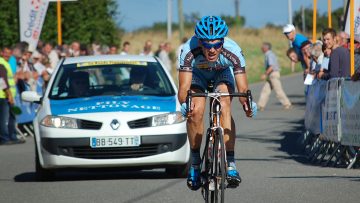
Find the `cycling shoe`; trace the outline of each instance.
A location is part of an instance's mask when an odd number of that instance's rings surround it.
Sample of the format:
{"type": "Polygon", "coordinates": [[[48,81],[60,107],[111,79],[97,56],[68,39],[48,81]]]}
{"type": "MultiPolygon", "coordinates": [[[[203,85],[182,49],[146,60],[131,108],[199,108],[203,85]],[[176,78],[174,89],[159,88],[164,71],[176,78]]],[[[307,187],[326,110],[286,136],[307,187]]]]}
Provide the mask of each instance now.
{"type": "Polygon", "coordinates": [[[239,174],[236,170],[237,169],[231,168],[233,167],[228,167],[227,174],[227,178],[228,186],[226,186],[230,188],[234,188],[238,187],[241,182],[241,178],[239,174]]]}
{"type": "Polygon", "coordinates": [[[194,191],[199,189],[201,186],[201,185],[200,168],[196,168],[192,166],[191,166],[189,170],[188,176],[187,179],[187,187],[188,185],[189,189],[194,190],[194,191]]]}

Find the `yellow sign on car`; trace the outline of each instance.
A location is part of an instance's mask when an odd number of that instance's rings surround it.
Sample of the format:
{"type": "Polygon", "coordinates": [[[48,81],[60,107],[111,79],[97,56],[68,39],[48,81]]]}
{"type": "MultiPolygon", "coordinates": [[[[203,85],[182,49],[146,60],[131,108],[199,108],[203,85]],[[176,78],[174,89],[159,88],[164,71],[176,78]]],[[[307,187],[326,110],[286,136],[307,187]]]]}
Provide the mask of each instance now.
{"type": "Polygon", "coordinates": [[[123,60],[121,61],[96,61],[90,62],[78,63],[77,66],[78,67],[97,66],[102,65],[113,65],[120,64],[133,65],[146,66],[147,64],[147,62],[141,61],[129,61],[123,60]]]}

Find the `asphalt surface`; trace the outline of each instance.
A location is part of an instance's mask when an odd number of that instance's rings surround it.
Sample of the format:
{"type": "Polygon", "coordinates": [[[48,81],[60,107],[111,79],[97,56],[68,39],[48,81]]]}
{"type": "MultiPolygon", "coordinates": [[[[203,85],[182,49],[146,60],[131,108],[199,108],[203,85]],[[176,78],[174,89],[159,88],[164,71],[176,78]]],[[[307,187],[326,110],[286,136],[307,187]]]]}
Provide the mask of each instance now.
{"type": "MultiPolygon", "coordinates": [[[[237,189],[226,189],[226,202],[349,202],[360,202],[360,169],[349,170],[341,168],[332,168],[309,165],[298,146],[297,142],[303,131],[303,121],[305,105],[301,75],[282,77],[284,89],[295,106],[290,110],[283,110],[273,93],[265,112],[259,112],[255,119],[246,119],[238,102],[233,102],[234,116],[237,125],[236,154],[237,166],[240,171],[243,181],[237,189]]],[[[26,143],[20,145],[0,146],[0,202],[78,202],[157,202],[203,202],[200,191],[190,191],[186,186],[185,179],[174,179],[166,175],[163,170],[133,171],[110,171],[106,170],[94,171],[63,171],[59,173],[57,179],[51,182],[39,182],[35,181],[34,144],[32,138],[28,137],[26,143]]],[[[254,97],[258,99],[262,83],[251,85],[254,97]]]]}

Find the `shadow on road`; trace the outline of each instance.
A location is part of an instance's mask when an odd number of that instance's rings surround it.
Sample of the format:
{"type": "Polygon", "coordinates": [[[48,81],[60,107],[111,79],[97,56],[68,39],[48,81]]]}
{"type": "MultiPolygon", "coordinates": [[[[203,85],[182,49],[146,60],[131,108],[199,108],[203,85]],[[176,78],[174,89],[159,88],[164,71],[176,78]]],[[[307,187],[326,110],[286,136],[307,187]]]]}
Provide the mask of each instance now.
{"type": "MultiPolygon", "coordinates": [[[[53,180],[49,181],[50,182],[55,181],[59,182],[64,181],[77,181],[100,180],[113,180],[120,179],[118,180],[137,179],[173,179],[175,178],[167,174],[163,171],[115,171],[103,169],[104,170],[95,169],[97,170],[91,169],[92,170],[86,169],[88,170],[75,170],[57,171],[56,176],[53,180]]],[[[16,175],[14,178],[14,182],[38,182],[35,176],[35,172],[27,172],[16,175]]]]}
{"type": "MultiPolygon", "coordinates": [[[[278,150],[285,152],[292,158],[297,161],[303,164],[308,164],[308,160],[307,160],[303,150],[303,148],[300,144],[301,139],[304,132],[304,128],[303,123],[304,125],[304,119],[300,119],[296,121],[287,122],[290,126],[294,126],[293,128],[288,131],[279,133],[281,137],[283,137],[280,142],[280,146],[278,150]]],[[[287,157],[282,157],[285,158],[289,158],[287,157]]],[[[276,157],[279,158],[281,157],[276,157]]]]}
{"type": "Polygon", "coordinates": [[[336,176],[287,176],[273,177],[271,178],[282,179],[325,179],[323,178],[328,179],[344,179],[354,181],[360,181],[360,178],[357,176],[338,176],[334,175],[336,176]]]}

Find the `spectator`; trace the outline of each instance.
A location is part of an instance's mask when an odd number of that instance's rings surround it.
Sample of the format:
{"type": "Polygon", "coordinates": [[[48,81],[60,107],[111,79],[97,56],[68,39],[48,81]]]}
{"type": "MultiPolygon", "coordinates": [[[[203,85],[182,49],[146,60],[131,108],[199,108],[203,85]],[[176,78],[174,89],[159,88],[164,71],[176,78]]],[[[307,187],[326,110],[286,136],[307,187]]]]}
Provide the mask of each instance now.
{"type": "Polygon", "coordinates": [[[19,140],[16,135],[16,118],[14,114],[11,110],[15,103],[15,99],[16,92],[15,81],[9,64],[4,58],[0,57],[0,115],[0,143],[5,145],[10,144],[15,144],[24,143],[26,140],[19,140]]]}
{"type": "Polygon", "coordinates": [[[101,47],[101,54],[104,55],[109,54],[110,50],[109,46],[105,44],[104,43],[101,47]]]}
{"type": "Polygon", "coordinates": [[[147,55],[152,56],[154,55],[152,51],[152,42],[151,40],[147,40],[144,45],[143,51],[139,54],[142,55],[147,55]]]}
{"type": "Polygon", "coordinates": [[[100,55],[101,53],[101,46],[98,42],[94,42],[93,44],[92,42],[92,55],[100,55]]]}
{"type": "Polygon", "coordinates": [[[29,60],[32,54],[28,49],[28,45],[25,44],[21,46],[25,47],[24,48],[21,57],[18,61],[17,73],[16,74],[17,82],[19,89],[20,93],[25,90],[26,85],[30,86],[30,90],[34,91],[36,90],[38,75],[33,65],[29,60]]]}
{"type": "Polygon", "coordinates": [[[163,43],[163,42],[159,44],[158,48],[155,53],[155,56],[158,57],[159,57],[160,52],[162,51],[165,43],[163,43]]]}
{"type": "MultiPolygon", "coordinates": [[[[69,50],[69,46],[68,44],[64,44],[60,46],[59,46],[57,50],[58,54],[58,56],[60,56],[62,58],[69,57],[70,55],[69,50]]],[[[47,57],[46,56],[45,54],[45,57],[46,58],[49,58],[47,57]]]]}
{"type": "Polygon", "coordinates": [[[286,54],[291,61],[291,62],[295,63],[299,62],[299,57],[296,52],[294,48],[289,48],[286,53],[286,54]]]}
{"type": "Polygon", "coordinates": [[[169,56],[169,54],[171,50],[171,44],[169,42],[165,42],[167,43],[164,43],[163,49],[160,51],[159,56],[160,60],[162,61],[165,66],[165,67],[171,74],[172,69],[172,65],[171,60],[169,56]]]}
{"type": "Polygon", "coordinates": [[[77,41],[73,41],[71,45],[69,51],[70,56],[75,57],[80,56],[80,43],[77,41]]]}
{"type": "Polygon", "coordinates": [[[8,47],[4,46],[1,52],[1,57],[3,57],[9,64],[12,71],[12,74],[15,75],[16,71],[17,64],[16,63],[16,57],[14,56],[13,55],[12,49],[8,47]]]}
{"type": "Polygon", "coordinates": [[[341,46],[345,48],[348,48],[348,41],[350,37],[349,38],[349,34],[345,33],[347,32],[342,31],[337,35],[336,39],[336,43],[337,41],[338,46],[341,46]]]}
{"type": "Polygon", "coordinates": [[[312,46],[310,51],[311,56],[310,67],[310,72],[314,77],[315,78],[317,77],[321,70],[323,70],[322,66],[323,64],[324,54],[322,50],[323,45],[322,41],[318,40],[312,46]]]}
{"type": "Polygon", "coordinates": [[[39,52],[38,51],[34,51],[34,52],[31,57],[32,57],[32,61],[34,65],[34,67],[40,77],[46,82],[48,81],[50,77],[48,72],[44,64],[42,63],[43,59],[44,56],[39,52]]]}
{"type": "Polygon", "coordinates": [[[109,54],[112,55],[118,54],[118,47],[115,45],[111,45],[109,48],[109,54]]]}
{"type": "Polygon", "coordinates": [[[43,48],[44,48],[45,44],[42,40],[38,40],[37,47],[36,46],[36,51],[42,52],[43,48]]]}
{"type": "Polygon", "coordinates": [[[261,92],[260,97],[258,103],[257,103],[260,111],[263,111],[268,101],[271,91],[273,88],[279,100],[284,107],[284,109],[290,109],[292,105],[288,98],[283,90],[280,79],[280,67],[278,63],[276,55],[272,52],[271,48],[271,44],[267,42],[264,42],[261,48],[262,51],[265,55],[265,72],[261,77],[261,79],[265,81],[265,84],[261,92]]]}
{"type": "Polygon", "coordinates": [[[327,71],[329,66],[330,57],[331,51],[331,49],[326,48],[326,45],[325,44],[321,42],[322,44],[322,48],[323,56],[320,69],[318,75],[317,73],[317,78],[320,79],[321,79],[324,74],[324,71],[327,71]]]}
{"type": "Polygon", "coordinates": [[[129,54],[130,48],[130,42],[126,41],[125,41],[122,46],[122,50],[120,54],[121,55],[125,55],[129,54]]]}
{"type": "Polygon", "coordinates": [[[350,77],[350,55],[349,50],[337,44],[335,38],[336,40],[336,32],[335,30],[331,28],[327,28],[322,32],[323,40],[323,41],[327,48],[331,49],[331,52],[329,64],[328,71],[326,71],[322,77],[322,79],[328,79],[336,77],[350,77]]]}
{"type": "Polygon", "coordinates": [[[355,49],[353,50],[355,51],[354,55],[355,59],[355,73],[352,75],[351,79],[354,81],[358,81],[360,78],[360,43],[355,37],[354,46],[355,49]]]}
{"type": "Polygon", "coordinates": [[[307,40],[308,41],[304,41],[301,46],[301,51],[303,58],[304,63],[305,63],[304,75],[308,74],[310,71],[311,52],[312,44],[311,42],[307,40]]]}
{"type": "MultiPolygon", "coordinates": [[[[296,53],[298,57],[298,61],[300,61],[304,70],[305,70],[306,66],[304,59],[303,61],[303,56],[301,50],[301,45],[306,41],[308,41],[308,38],[301,34],[297,33],[295,28],[294,25],[290,24],[288,24],[283,27],[283,32],[287,38],[287,39],[291,41],[292,45],[292,47],[296,53]]],[[[294,66],[294,62],[292,60],[292,67],[294,66]]]]}
{"type": "Polygon", "coordinates": [[[52,44],[48,43],[47,42],[43,48],[42,52],[48,57],[51,64],[51,68],[54,69],[55,69],[59,61],[59,56],[57,52],[53,48],[52,44]]]}
{"type": "Polygon", "coordinates": [[[88,49],[86,44],[81,44],[80,47],[80,56],[85,56],[89,55],[88,49]]]}

